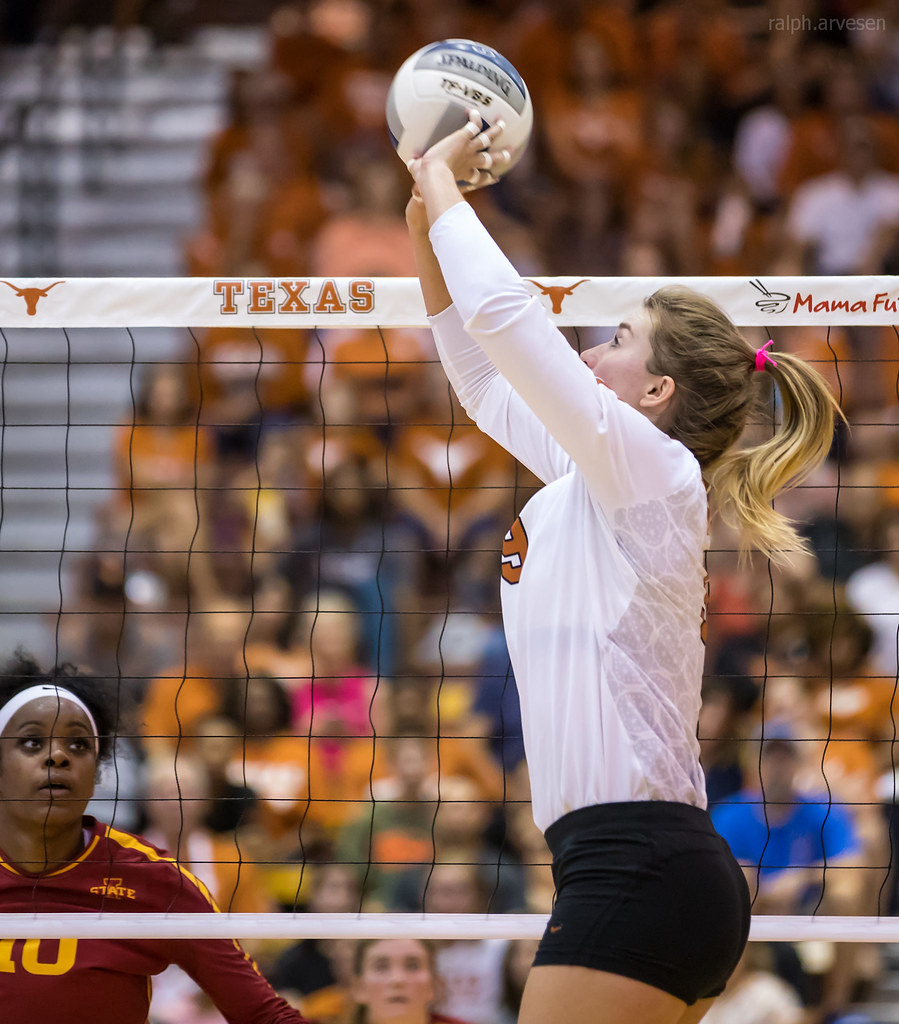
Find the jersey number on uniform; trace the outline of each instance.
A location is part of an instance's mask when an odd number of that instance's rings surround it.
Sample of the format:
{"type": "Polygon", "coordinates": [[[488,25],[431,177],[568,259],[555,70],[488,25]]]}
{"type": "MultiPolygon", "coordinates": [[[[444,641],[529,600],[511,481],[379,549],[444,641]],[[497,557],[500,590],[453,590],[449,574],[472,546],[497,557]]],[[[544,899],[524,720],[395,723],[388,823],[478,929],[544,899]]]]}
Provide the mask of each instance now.
{"type": "Polygon", "coordinates": [[[502,549],[502,561],[501,574],[503,579],[510,584],[515,584],[519,582],[528,548],[528,538],[520,517],[517,517],[504,539],[502,549]]]}
{"type": "MultiPolygon", "coordinates": [[[[49,960],[55,940],[45,940],[44,954],[47,959],[41,960],[40,950],[42,939],[26,939],[21,950],[20,966],[27,974],[45,976],[58,976],[67,973],[75,964],[78,939],[59,939],[55,960],[49,960]]],[[[14,939],[0,939],[0,973],[16,973],[18,967],[13,959],[14,939]]]]}

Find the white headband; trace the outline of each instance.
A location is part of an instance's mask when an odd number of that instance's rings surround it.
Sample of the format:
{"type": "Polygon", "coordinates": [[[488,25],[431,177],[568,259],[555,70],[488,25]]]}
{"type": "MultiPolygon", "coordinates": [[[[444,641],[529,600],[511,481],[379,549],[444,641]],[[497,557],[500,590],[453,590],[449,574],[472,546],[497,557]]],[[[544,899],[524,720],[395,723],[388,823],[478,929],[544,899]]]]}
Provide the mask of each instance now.
{"type": "Polygon", "coordinates": [[[17,693],[0,709],[0,737],[5,730],[11,719],[20,708],[33,701],[46,697],[55,697],[58,701],[66,700],[78,707],[87,717],[94,737],[98,737],[98,730],[93,716],[83,701],[71,691],[53,684],[40,684],[28,688],[17,693]]]}

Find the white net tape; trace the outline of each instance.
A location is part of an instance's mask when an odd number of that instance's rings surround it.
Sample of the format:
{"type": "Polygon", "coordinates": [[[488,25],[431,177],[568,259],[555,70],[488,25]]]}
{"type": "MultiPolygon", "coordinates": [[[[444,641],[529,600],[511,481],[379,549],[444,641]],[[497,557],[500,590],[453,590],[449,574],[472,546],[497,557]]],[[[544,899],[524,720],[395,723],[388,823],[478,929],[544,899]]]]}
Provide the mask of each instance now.
{"type": "MultiPolygon", "coordinates": [[[[0,937],[47,939],[133,938],[178,939],[216,938],[259,939],[413,938],[432,939],[537,939],[544,933],[547,917],[540,914],[499,914],[477,915],[390,913],[334,914],[101,914],[75,913],[71,914],[0,914],[0,937]]],[[[819,941],[899,943],[899,918],[822,916],[754,916],[749,941],[780,942],[819,941]]]]}
{"type": "MultiPolygon", "coordinates": [[[[0,321],[3,327],[290,327],[303,328],[423,326],[427,319],[416,279],[273,278],[81,279],[4,282],[12,291],[0,289],[0,321]]],[[[679,282],[713,298],[739,326],[850,325],[891,325],[899,319],[899,278],[892,276],[851,277],[681,278],[679,282]]],[[[602,326],[617,323],[636,308],[648,294],[672,281],[660,278],[539,278],[528,282],[552,312],[559,326],[602,326]]]]}

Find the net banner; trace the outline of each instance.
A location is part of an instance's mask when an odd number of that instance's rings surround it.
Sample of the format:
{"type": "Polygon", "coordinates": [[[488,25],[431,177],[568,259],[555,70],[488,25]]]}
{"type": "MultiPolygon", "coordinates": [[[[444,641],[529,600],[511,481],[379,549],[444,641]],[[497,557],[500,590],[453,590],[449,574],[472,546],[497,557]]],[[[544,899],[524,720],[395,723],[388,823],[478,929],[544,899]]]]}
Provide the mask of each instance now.
{"type": "MultiPolygon", "coordinates": [[[[418,279],[402,278],[85,278],[0,281],[0,327],[189,327],[295,327],[299,328],[425,326],[426,317],[418,279]]],[[[821,324],[862,326],[894,324],[899,316],[899,276],[860,276],[856,277],[687,277],[678,281],[714,299],[738,326],[776,327],[821,324]]],[[[540,298],[559,326],[612,326],[633,313],[647,295],[671,282],[669,278],[523,278],[528,288],[540,298]]]]}
{"type": "MultiPolygon", "coordinates": [[[[209,938],[251,940],[291,939],[295,940],[413,938],[432,940],[509,939],[540,939],[547,926],[547,914],[513,913],[498,914],[340,913],[114,913],[76,913],[0,914],[0,939],[9,940],[27,934],[32,940],[55,939],[204,939],[209,938]]],[[[893,917],[814,915],[753,916],[748,940],[756,942],[784,942],[817,941],[894,943],[899,940],[899,920],[893,917]]]]}

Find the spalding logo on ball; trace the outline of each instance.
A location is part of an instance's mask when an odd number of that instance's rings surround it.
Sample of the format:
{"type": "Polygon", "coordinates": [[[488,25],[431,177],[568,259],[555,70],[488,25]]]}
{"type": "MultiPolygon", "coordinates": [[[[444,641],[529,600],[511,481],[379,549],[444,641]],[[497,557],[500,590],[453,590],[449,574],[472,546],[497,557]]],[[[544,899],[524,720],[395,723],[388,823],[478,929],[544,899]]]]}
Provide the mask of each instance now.
{"type": "Polygon", "coordinates": [[[401,65],[390,86],[386,110],[388,127],[392,141],[401,159],[406,162],[465,124],[468,119],[467,110],[474,109],[480,113],[485,128],[502,118],[506,125],[498,143],[512,154],[504,173],[516,163],[526,148],[533,122],[532,104],[526,85],[511,63],[490,47],[469,40],[451,39],[430,44],[415,52],[401,65]]]}

